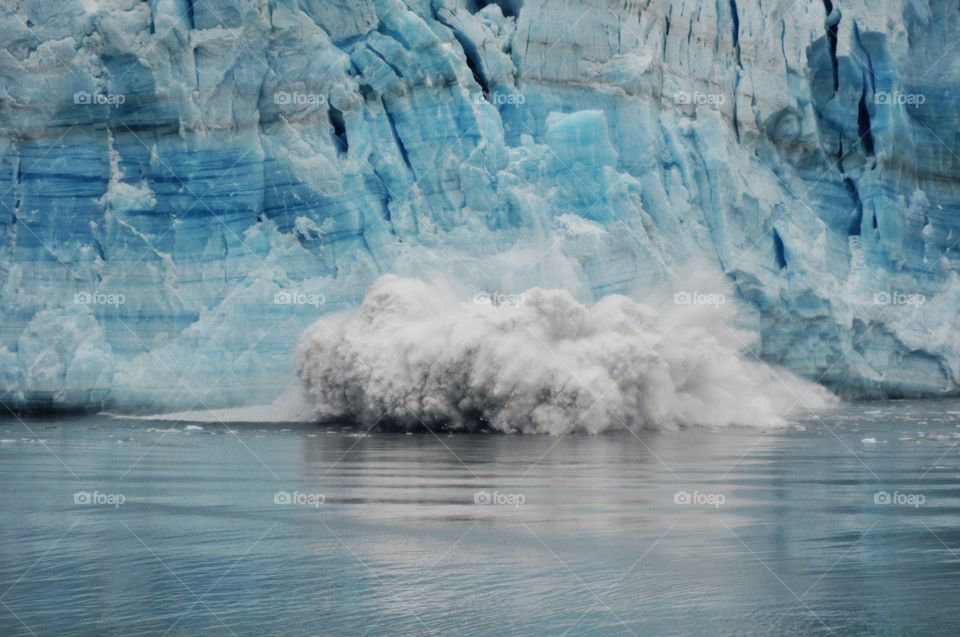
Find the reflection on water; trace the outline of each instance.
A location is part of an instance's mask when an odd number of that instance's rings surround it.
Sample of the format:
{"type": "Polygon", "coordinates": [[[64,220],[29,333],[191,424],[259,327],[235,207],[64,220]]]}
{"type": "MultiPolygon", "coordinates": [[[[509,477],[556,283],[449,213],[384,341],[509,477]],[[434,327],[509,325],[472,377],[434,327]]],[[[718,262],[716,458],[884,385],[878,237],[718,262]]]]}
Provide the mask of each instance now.
{"type": "Polygon", "coordinates": [[[0,422],[0,635],[472,635],[904,635],[954,635],[960,614],[959,402],[852,405],[784,431],[729,429],[593,436],[402,435],[291,425],[209,425],[193,431],[186,426],[94,418],[0,422]]]}

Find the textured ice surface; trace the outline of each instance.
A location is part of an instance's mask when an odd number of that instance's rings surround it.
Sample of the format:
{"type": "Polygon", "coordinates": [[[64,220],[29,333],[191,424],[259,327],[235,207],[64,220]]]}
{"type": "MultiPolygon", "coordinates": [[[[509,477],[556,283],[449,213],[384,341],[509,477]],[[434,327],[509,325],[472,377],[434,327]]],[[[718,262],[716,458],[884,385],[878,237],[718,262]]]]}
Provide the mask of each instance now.
{"type": "Polygon", "coordinates": [[[958,392],[958,154],[960,59],[955,53],[960,7],[941,0],[730,1],[634,0],[298,0],[8,0],[0,6],[0,387],[4,403],[33,408],[190,409],[271,402],[293,377],[293,349],[304,328],[328,313],[356,307],[379,275],[426,276],[437,271],[471,289],[516,294],[536,286],[565,289],[582,304],[669,283],[691,265],[723,274],[732,287],[740,327],[758,334],[755,354],[843,392],[868,396],[958,392]]]}

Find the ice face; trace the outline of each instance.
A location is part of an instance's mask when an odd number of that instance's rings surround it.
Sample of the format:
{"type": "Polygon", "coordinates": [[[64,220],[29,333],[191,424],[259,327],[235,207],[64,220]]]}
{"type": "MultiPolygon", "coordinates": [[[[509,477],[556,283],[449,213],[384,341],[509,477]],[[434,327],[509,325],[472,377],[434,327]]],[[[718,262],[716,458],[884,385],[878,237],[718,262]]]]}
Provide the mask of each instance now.
{"type": "Polygon", "coordinates": [[[960,158],[956,155],[958,61],[950,52],[960,8],[935,1],[784,2],[659,0],[650,3],[462,0],[253,1],[15,0],[0,7],[0,303],[0,400],[16,407],[181,410],[268,402],[284,391],[293,375],[292,351],[303,329],[328,313],[357,307],[378,277],[388,273],[427,279],[440,274],[470,290],[565,289],[581,305],[672,284],[693,299],[716,291],[680,289],[681,273],[692,267],[720,273],[731,286],[737,325],[759,336],[753,353],[844,393],[860,396],[933,395],[958,392],[957,257],[960,158]]]}

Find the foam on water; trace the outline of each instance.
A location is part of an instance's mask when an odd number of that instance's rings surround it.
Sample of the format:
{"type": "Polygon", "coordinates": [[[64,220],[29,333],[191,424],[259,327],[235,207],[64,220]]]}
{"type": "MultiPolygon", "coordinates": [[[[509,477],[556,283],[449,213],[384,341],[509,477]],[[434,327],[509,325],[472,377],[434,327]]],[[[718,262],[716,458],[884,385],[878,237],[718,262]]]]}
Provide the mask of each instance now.
{"type": "Polygon", "coordinates": [[[307,402],[299,388],[293,387],[269,404],[234,408],[193,410],[170,413],[164,413],[139,416],[106,413],[102,414],[118,418],[138,420],[191,422],[254,423],[310,422],[314,419],[313,409],[307,402]]]}

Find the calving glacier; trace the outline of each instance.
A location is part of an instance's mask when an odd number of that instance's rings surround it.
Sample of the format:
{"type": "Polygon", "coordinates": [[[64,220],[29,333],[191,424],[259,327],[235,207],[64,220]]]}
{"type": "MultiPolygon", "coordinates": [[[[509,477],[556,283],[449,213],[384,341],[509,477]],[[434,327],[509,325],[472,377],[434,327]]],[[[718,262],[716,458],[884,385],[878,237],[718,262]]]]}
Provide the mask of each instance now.
{"type": "Polygon", "coordinates": [[[578,304],[568,292],[535,288],[521,295],[464,302],[447,287],[388,275],[379,279],[357,312],[323,318],[306,332],[297,351],[297,372],[318,419],[348,419],[368,427],[389,427],[563,434],[572,430],[589,432],[694,425],[724,426],[734,424],[768,427],[785,423],[783,416],[798,410],[813,411],[833,403],[823,388],[778,374],[764,364],[743,359],[740,354],[751,338],[728,329],[714,314],[720,307],[686,305],[665,316],[622,295],[607,295],[590,309],[578,304]]]}
{"type": "MultiPolygon", "coordinates": [[[[682,386],[678,351],[718,385],[692,390],[698,400],[748,389],[723,383],[725,364],[755,383],[763,419],[779,414],[779,390],[767,392],[771,364],[854,397],[958,394],[958,311],[960,64],[955,53],[960,7],[944,0],[626,0],[6,0],[0,7],[0,308],[0,401],[14,410],[91,409],[170,411],[269,403],[286,390],[297,371],[314,399],[361,418],[391,396],[428,401],[439,394],[378,385],[372,376],[348,388],[366,364],[403,363],[413,370],[428,369],[445,342],[462,369],[501,349],[480,327],[525,320],[536,332],[558,310],[583,318],[588,333],[622,335],[633,349],[605,358],[604,348],[565,349],[582,367],[622,385],[632,377],[619,356],[651,356],[644,388],[626,388],[605,417],[692,422],[686,400],[653,400],[651,386],[682,386]],[[693,307],[722,297],[726,302],[714,320],[753,337],[745,347],[717,341],[696,355],[677,339],[667,354],[650,342],[664,327],[633,301],[652,289],[671,291],[662,305],[693,307]],[[390,298],[401,304],[383,316],[421,319],[448,337],[461,321],[478,342],[472,350],[390,322],[365,326],[352,316],[390,298]],[[366,328],[383,346],[375,353],[348,337],[366,328]],[[527,299],[525,305],[471,303],[478,296],[527,299]],[[714,273],[692,286],[689,271],[714,273]]],[[[452,406],[456,390],[417,414],[454,420],[480,415],[501,429],[519,428],[513,417],[525,411],[488,383],[468,384],[483,404],[452,406]]],[[[546,432],[579,422],[588,395],[559,385],[562,369],[551,362],[530,379],[548,398],[532,427],[546,432]],[[558,419],[551,410],[561,404],[579,406],[558,419]]]]}

